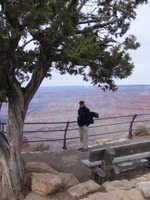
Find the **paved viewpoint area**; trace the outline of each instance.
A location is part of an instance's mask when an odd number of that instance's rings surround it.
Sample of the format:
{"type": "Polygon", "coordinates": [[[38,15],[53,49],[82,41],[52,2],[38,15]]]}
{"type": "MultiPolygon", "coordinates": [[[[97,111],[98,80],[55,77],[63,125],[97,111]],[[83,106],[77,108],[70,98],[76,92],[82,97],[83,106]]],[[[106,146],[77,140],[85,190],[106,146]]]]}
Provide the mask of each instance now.
{"type": "Polygon", "coordinates": [[[80,161],[80,160],[89,158],[88,157],[89,152],[82,152],[75,150],[77,151],[65,151],[57,153],[41,152],[35,153],[28,153],[24,154],[24,157],[25,161],[30,161],[45,162],[51,166],[55,169],[59,171],[70,173],[74,174],[81,182],[89,179],[90,172],[88,168],[83,165],[80,161]]]}

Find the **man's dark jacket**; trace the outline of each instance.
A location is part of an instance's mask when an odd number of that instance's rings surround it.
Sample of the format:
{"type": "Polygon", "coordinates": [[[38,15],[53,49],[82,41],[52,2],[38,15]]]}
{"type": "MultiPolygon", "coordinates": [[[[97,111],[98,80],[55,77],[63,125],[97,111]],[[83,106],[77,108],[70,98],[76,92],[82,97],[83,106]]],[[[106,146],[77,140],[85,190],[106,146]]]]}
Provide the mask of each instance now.
{"type": "Polygon", "coordinates": [[[85,125],[88,126],[90,124],[89,121],[90,110],[85,106],[84,106],[80,108],[79,107],[78,114],[78,123],[79,127],[81,127],[85,125]]]}

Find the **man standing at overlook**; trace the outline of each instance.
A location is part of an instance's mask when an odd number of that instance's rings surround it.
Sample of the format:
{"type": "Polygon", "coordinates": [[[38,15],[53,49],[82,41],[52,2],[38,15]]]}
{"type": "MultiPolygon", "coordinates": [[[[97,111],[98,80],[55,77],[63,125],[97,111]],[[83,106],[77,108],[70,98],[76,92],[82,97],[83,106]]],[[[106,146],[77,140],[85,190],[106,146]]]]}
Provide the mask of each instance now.
{"type": "Polygon", "coordinates": [[[90,112],[89,108],[87,108],[84,102],[85,101],[81,101],[79,102],[78,117],[78,121],[77,119],[79,128],[80,139],[81,147],[79,150],[83,151],[87,151],[88,149],[88,125],[90,124],[89,121],[90,112]]]}

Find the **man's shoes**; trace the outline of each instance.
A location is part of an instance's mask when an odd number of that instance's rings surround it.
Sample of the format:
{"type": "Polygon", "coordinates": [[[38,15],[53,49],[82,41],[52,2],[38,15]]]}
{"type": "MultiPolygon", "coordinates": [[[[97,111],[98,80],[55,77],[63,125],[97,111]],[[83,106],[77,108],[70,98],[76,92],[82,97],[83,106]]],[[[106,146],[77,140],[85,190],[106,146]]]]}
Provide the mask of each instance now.
{"type": "Polygon", "coordinates": [[[87,152],[88,151],[87,147],[86,149],[82,149],[81,152],[87,152]]]}
{"type": "Polygon", "coordinates": [[[84,152],[88,151],[88,148],[84,149],[85,148],[79,148],[78,151],[84,152]]]}
{"type": "Polygon", "coordinates": [[[78,151],[82,151],[83,149],[84,148],[79,148],[78,151]]]}

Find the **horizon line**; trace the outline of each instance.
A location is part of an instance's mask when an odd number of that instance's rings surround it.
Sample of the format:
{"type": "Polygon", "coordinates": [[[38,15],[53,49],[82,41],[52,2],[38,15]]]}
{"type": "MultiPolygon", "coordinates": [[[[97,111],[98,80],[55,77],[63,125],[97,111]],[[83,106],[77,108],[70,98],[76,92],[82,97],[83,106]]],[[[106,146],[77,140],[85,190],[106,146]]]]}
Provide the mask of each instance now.
{"type": "MultiPolygon", "coordinates": [[[[52,85],[50,86],[40,86],[40,88],[53,87],[99,87],[95,85],[52,85]]],[[[119,84],[117,85],[118,87],[123,86],[150,86],[150,84],[119,84]]]]}

